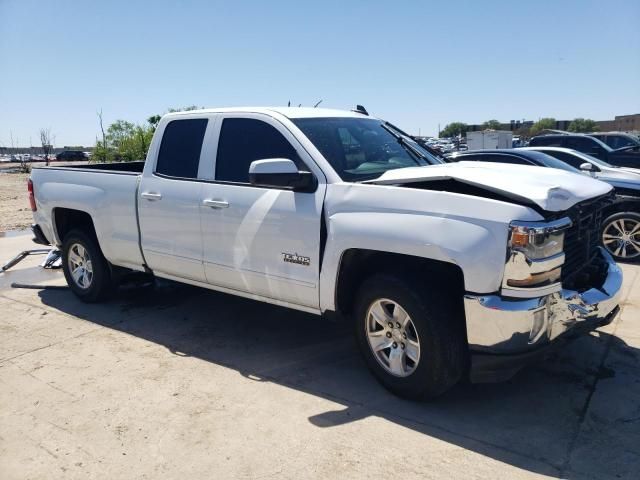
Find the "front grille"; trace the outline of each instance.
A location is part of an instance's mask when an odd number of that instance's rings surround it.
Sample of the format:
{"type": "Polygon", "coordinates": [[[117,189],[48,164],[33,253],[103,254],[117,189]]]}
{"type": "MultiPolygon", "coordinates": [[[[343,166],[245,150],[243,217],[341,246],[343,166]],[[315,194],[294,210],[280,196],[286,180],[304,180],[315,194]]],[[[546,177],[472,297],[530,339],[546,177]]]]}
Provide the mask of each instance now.
{"type": "Polygon", "coordinates": [[[580,289],[581,285],[588,281],[594,269],[601,270],[594,260],[597,255],[597,249],[600,244],[601,225],[603,220],[603,209],[613,201],[613,195],[606,195],[595,199],[579,203],[566,212],[563,216],[568,216],[572,221],[572,226],[566,230],[564,242],[565,262],[562,268],[562,280],[564,288],[580,289]]]}

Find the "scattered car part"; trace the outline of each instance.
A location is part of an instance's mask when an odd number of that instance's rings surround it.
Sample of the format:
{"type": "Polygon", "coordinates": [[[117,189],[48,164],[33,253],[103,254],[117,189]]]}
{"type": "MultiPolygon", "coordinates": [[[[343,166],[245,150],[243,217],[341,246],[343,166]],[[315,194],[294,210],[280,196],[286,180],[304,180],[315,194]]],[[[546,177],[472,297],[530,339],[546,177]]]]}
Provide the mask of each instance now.
{"type": "Polygon", "coordinates": [[[1,272],[5,272],[20,262],[26,257],[31,255],[50,254],[52,250],[50,249],[34,249],[32,250],[26,250],[17,255],[3,266],[0,270],[1,272]]]}

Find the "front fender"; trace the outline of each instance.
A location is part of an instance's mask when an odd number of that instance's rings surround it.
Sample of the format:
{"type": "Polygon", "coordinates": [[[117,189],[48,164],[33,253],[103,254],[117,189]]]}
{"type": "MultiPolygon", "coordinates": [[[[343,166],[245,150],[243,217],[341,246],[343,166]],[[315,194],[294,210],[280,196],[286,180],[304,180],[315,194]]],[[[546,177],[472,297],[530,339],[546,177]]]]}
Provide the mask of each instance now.
{"type": "Polygon", "coordinates": [[[503,223],[479,224],[466,220],[448,217],[396,213],[364,212],[336,213],[328,217],[328,235],[320,281],[320,304],[322,310],[334,310],[336,284],[342,256],[345,251],[355,248],[408,255],[446,262],[458,265],[464,273],[465,290],[475,292],[493,292],[499,289],[504,269],[507,232],[507,225],[503,223]]]}

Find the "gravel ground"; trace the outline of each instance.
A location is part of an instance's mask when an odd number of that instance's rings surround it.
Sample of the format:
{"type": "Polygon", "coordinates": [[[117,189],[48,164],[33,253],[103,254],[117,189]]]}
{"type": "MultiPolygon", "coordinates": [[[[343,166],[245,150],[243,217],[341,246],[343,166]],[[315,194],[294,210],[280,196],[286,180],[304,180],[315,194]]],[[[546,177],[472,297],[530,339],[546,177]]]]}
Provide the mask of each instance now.
{"type": "Polygon", "coordinates": [[[11,230],[18,230],[28,228],[32,221],[32,213],[28,203],[26,182],[29,175],[21,173],[0,173],[0,232],[11,230]]]}

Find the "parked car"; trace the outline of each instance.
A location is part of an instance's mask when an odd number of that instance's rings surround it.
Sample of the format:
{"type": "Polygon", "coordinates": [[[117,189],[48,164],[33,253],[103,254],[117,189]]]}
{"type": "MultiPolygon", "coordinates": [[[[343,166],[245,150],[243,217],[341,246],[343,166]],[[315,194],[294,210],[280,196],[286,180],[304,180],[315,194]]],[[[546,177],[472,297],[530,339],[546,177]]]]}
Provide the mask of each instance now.
{"type": "Polygon", "coordinates": [[[640,139],[638,136],[622,132],[600,132],[588,134],[588,135],[603,142],[613,149],[615,150],[621,148],[632,146],[633,147],[640,148],[640,139]]]}
{"type": "Polygon", "coordinates": [[[34,168],[29,185],[37,241],[58,246],[62,252],[64,274],[71,291],[84,302],[106,299],[117,283],[117,274],[128,269],[316,314],[351,320],[365,363],[383,385],[398,395],[410,398],[434,397],[446,391],[469,373],[473,381],[506,379],[523,366],[564,345],[568,338],[609,323],[616,316],[623,274],[609,254],[598,246],[601,211],[611,201],[612,187],[586,176],[531,167],[469,163],[443,164],[390,124],[362,113],[314,108],[230,108],[165,114],[154,133],[146,162],[34,168]]]}
{"type": "Polygon", "coordinates": [[[545,166],[560,169],[572,173],[581,173],[580,171],[554,158],[542,153],[534,151],[529,148],[519,148],[515,149],[501,149],[471,150],[464,152],[456,152],[447,156],[448,162],[477,161],[504,164],[514,164],[530,166],[545,166]]]}
{"type": "Polygon", "coordinates": [[[510,164],[526,164],[559,169],[585,175],[590,175],[613,186],[616,194],[614,200],[603,209],[600,239],[601,243],[617,261],[640,261],[640,171],[635,173],[630,169],[612,167],[598,159],[574,150],[557,147],[528,147],[515,149],[496,150],[491,152],[483,151],[470,152],[453,156],[457,161],[468,160],[510,164]]]}
{"type": "Polygon", "coordinates": [[[640,261],[640,170],[613,166],[592,156],[574,150],[557,147],[529,147],[532,149],[554,157],[591,176],[612,185],[616,193],[616,201],[611,207],[607,208],[606,217],[603,222],[603,232],[602,243],[617,261],[640,261]]]}
{"type": "Polygon", "coordinates": [[[596,138],[588,135],[580,134],[551,134],[533,137],[528,145],[532,147],[547,146],[570,148],[591,155],[612,165],[625,167],[640,168],[640,152],[633,146],[623,147],[615,150],[596,138]]]}
{"type": "Polygon", "coordinates": [[[56,161],[84,161],[88,158],[83,151],[71,150],[66,150],[56,155],[56,161]]]}

